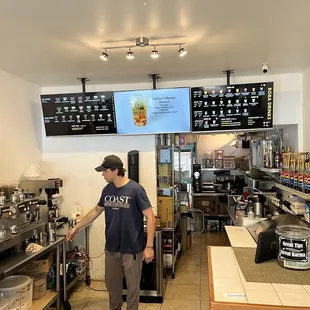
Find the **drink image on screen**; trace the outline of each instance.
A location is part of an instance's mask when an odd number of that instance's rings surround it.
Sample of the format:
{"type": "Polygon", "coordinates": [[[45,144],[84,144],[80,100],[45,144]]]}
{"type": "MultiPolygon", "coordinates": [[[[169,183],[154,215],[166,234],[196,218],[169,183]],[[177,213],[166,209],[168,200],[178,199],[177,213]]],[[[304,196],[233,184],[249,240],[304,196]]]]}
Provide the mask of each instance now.
{"type": "Polygon", "coordinates": [[[131,105],[133,116],[134,122],[137,127],[146,126],[147,122],[147,99],[143,97],[132,97],[131,100],[131,105]]]}

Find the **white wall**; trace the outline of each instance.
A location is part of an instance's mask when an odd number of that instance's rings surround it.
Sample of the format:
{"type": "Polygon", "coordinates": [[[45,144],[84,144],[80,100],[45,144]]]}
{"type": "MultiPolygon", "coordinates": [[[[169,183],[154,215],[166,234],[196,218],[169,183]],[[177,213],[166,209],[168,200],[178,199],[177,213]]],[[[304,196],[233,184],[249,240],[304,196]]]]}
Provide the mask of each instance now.
{"type": "Polygon", "coordinates": [[[0,70],[0,143],[1,147],[0,164],[0,184],[18,184],[21,176],[29,165],[41,161],[42,122],[42,118],[40,110],[40,87],[36,85],[27,82],[15,76],[0,70]]]}
{"type": "MultiPolygon", "coordinates": [[[[154,136],[101,136],[67,137],[46,137],[43,128],[42,135],[43,166],[49,176],[57,176],[64,179],[64,186],[62,190],[65,200],[63,206],[63,214],[70,212],[70,206],[75,202],[81,205],[86,213],[97,203],[101,189],[105,184],[101,176],[93,170],[107,154],[115,154],[119,156],[126,162],[126,155],[128,151],[135,149],[140,150],[140,173],[141,183],[145,188],[153,205],[156,206],[156,195],[155,140],[154,136]]],[[[302,81],[301,74],[288,74],[284,75],[274,75],[243,77],[233,77],[230,83],[260,82],[275,81],[274,118],[274,124],[300,124],[302,92],[302,81]]],[[[97,256],[102,253],[104,246],[104,220],[103,216],[93,224],[91,231],[91,256],[97,256]]],[[[189,86],[203,86],[225,84],[225,78],[211,79],[165,82],[164,79],[159,81],[158,88],[189,86]]],[[[86,91],[96,91],[142,89],[152,89],[152,84],[150,80],[148,83],[132,84],[102,85],[86,85],[86,91]]],[[[69,86],[67,87],[42,87],[42,94],[81,92],[81,86],[69,86]]],[[[95,259],[93,263],[92,278],[97,279],[102,279],[104,274],[103,264],[104,256],[99,259],[95,259]]],[[[210,144],[210,150],[218,147],[210,144]]]]}
{"type": "Polygon", "coordinates": [[[303,130],[303,137],[304,137],[303,141],[304,147],[304,151],[306,152],[310,150],[310,141],[309,137],[310,127],[309,119],[310,111],[310,67],[304,71],[303,76],[303,125],[304,123],[303,130]]]}
{"type": "Polygon", "coordinates": [[[291,125],[287,126],[282,127],[284,128],[279,127],[283,130],[283,142],[285,146],[290,146],[292,151],[292,152],[296,152],[300,149],[298,143],[300,142],[296,138],[298,135],[298,126],[296,125],[291,125]]]}
{"type": "Polygon", "coordinates": [[[197,146],[198,162],[201,163],[203,158],[204,154],[213,154],[213,150],[224,150],[224,156],[229,156],[242,157],[248,154],[250,150],[241,149],[241,142],[239,139],[240,146],[237,150],[236,148],[229,145],[235,139],[235,135],[231,134],[216,134],[214,135],[198,135],[197,140],[197,146]]]}

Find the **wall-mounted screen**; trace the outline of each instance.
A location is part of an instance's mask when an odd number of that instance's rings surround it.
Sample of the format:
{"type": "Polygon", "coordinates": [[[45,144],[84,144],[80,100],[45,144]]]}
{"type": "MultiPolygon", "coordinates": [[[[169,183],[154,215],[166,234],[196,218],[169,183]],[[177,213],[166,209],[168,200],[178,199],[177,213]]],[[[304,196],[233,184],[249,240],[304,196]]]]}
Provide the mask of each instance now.
{"type": "Polygon", "coordinates": [[[171,89],[143,90],[114,92],[117,129],[117,134],[146,134],[169,133],[191,132],[189,88],[173,88],[171,89]]]}
{"type": "Polygon", "coordinates": [[[198,132],[227,131],[236,130],[244,130],[271,129],[273,125],[273,95],[274,91],[273,82],[267,82],[265,83],[255,83],[232,85],[229,86],[225,85],[209,87],[199,87],[191,88],[192,125],[192,132],[198,132]]]}
{"type": "Polygon", "coordinates": [[[87,93],[60,94],[46,95],[41,95],[41,100],[46,136],[76,135],[93,134],[116,134],[116,129],[115,110],[113,92],[91,92],[87,93]]]}

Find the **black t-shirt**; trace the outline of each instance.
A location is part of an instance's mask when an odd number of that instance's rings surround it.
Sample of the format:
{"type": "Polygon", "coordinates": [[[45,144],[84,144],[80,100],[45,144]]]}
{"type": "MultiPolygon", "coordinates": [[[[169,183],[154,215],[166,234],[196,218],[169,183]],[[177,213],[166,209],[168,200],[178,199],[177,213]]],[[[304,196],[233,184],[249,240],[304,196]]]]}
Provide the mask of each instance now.
{"type": "Polygon", "coordinates": [[[98,205],[105,208],[106,236],[106,250],[113,252],[119,252],[125,254],[129,253],[134,254],[138,253],[144,250],[145,246],[143,216],[142,210],[143,211],[151,207],[151,204],[143,187],[131,179],[128,183],[120,188],[118,188],[112,183],[106,185],[102,192],[98,205]]]}

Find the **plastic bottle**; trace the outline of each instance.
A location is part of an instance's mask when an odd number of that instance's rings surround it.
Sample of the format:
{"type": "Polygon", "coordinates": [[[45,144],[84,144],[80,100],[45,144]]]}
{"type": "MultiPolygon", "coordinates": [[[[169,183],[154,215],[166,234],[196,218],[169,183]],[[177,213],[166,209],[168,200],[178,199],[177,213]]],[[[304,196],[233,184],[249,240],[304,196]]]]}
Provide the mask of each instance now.
{"type": "Polygon", "coordinates": [[[250,207],[250,211],[248,213],[248,218],[250,219],[254,219],[254,212],[252,211],[252,207],[250,207]]]}
{"type": "Polygon", "coordinates": [[[74,211],[72,214],[72,219],[76,221],[76,223],[80,222],[82,218],[82,208],[76,203],[74,203],[72,207],[72,208],[74,211]]]}

